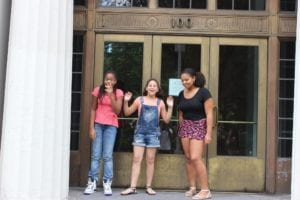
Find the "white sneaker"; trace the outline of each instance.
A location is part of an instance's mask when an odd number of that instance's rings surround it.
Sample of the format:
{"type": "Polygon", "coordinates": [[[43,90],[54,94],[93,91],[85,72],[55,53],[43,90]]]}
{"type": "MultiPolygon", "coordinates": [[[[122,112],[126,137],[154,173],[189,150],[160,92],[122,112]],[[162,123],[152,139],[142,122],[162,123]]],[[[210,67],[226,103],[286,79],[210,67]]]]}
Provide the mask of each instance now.
{"type": "Polygon", "coordinates": [[[87,186],[84,192],[85,195],[89,195],[95,192],[97,185],[97,184],[96,180],[94,180],[92,181],[90,177],[88,180],[88,182],[87,186]]]}
{"type": "Polygon", "coordinates": [[[110,180],[106,180],[106,182],[103,181],[103,187],[104,195],[107,196],[111,196],[112,195],[112,191],[111,187],[112,181],[110,180]]]}

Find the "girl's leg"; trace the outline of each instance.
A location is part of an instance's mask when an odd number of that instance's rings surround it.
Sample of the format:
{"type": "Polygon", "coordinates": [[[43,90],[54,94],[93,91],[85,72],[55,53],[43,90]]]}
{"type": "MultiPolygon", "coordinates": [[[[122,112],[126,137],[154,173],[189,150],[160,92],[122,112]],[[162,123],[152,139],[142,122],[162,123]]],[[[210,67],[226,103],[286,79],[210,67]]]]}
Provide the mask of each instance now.
{"type": "Polygon", "coordinates": [[[146,171],[146,186],[149,187],[151,186],[153,178],[154,170],[155,160],[157,149],[155,148],[147,148],[146,151],[146,168],[147,166],[146,171]]]}
{"type": "Polygon", "coordinates": [[[92,141],[91,156],[91,164],[88,176],[93,180],[96,180],[98,183],[99,167],[99,163],[102,156],[102,138],[103,132],[102,125],[98,124],[95,124],[96,138],[92,141]]]}
{"type": "Polygon", "coordinates": [[[131,178],[131,182],[130,187],[132,188],[136,188],[137,183],[140,172],[141,164],[142,161],[145,148],[145,147],[138,146],[134,146],[133,149],[133,154],[132,167],[131,178]]]}
{"type": "Polygon", "coordinates": [[[103,180],[107,181],[105,180],[111,181],[113,177],[113,150],[115,142],[117,131],[116,127],[112,126],[105,125],[105,127],[103,133],[103,153],[104,171],[103,180]]]}
{"type": "Polygon", "coordinates": [[[190,154],[192,163],[196,171],[197,175],[199,178],[199,182],[201,186],[201,191],[197,194],[195,199],[211,196],[209,189],[208,183],[208,179],[207,170],[202,158],[203,157],[205,145],[203,140],[198,140],[192,139],[190,142],[190,154]]]}
{"type": "Polygon", "coordinates": [[[192,141],[188,138],[181,138],[181,141],[185,156],[186,162],[186,171],[190,188],[196,190],[196,172],[191,160],[190,151],[190,141],[192,141]]]}

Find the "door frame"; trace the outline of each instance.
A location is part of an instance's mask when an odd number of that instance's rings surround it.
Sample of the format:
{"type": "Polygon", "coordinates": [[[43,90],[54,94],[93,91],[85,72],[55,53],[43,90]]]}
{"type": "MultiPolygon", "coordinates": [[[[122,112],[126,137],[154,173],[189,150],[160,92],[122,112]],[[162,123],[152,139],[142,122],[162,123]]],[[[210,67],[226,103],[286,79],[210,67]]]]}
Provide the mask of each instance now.
{"type": "MultiPolygon", "coordinates": [[[[209,179],[213,189],[216,189],[226,191],[265,191],[265,185],[266,148],[267,120],[266,112],[267,94],[267,39],[239,38],[228,38],[212,37],[210,47],[210,72],[209,81],[210,90],[215,101],[215,104],[218,105],[218,93],[219,71],[219,48],[221,45],[244,46],[258,46],[258,60],[257,107],[257,127],[256,150],[257,148],[256,156],[251,157],[249,156],[217,156],[217,140],[216,136],[208,147],[208,167],[209,179]],[[255,172],[249,174],[241,176],[242,172],[246,170],[255,172]],[[234,176],[229,179],[222,177],[232,174],[232,171],[235,171],[234,176]]],[[[216,129],[214,135],[217,136],[216,129]]]]}
{"type": "Polygon", "coordinates": [[[184,36],[164,36],[154,35],[153,38],[153,49],[155,49],[155,51],[153,51],[152,61],[153,65],[152,66],[153,71],[152,72],[153,77],[160,81],[161,79],[161,61],[162,45],[160,45],[164,43],[169,44],[190,44],[201,45],[201,66],[198,67],[200,68],[201,67],[201,72],[205,75],[203,76],[208,77],[209,73],[209,38],[207,37],[184,36]]]}

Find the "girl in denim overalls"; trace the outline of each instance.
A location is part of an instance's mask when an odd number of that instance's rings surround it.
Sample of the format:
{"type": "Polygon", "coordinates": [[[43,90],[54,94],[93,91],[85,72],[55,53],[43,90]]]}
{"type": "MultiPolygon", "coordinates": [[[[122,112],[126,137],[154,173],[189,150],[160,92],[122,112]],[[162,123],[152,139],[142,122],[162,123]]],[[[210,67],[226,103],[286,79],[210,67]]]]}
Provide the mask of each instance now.
{"type": "Polygon", "coordinates": [[[131,182],[130,187],[120,193],[123,195],[134,194],[136,193],[136,187],[140,170],[142,160],[145,149],[146,149],[146,164],[147,168],[146,171],[147,177],[146,190],[146,194],[153,195],[157,193],[151,188],[152,180],[154,172],[154,164],[156,152],[160,145],[160,139],[159,116],[161,116],[164,122],[168,123],[170,120],[172,115],[173,101],[173,97],[168,97],[167,100],[168,109],[166,111],[166,107],[164,103],[161,99],[161,90],[158,81],[154,79],[150,79],[146,84],[144,89],[143,96],[136,98],[132,105],[129,108],[128,103],[132,96],[132,93],[129,92],[125,94],[124,101],[124,114],[127,116],[133,113],[138,109],[139,117],[136,127],[134,135],[133,146],[133,158],[131,178],[131,182]]]}

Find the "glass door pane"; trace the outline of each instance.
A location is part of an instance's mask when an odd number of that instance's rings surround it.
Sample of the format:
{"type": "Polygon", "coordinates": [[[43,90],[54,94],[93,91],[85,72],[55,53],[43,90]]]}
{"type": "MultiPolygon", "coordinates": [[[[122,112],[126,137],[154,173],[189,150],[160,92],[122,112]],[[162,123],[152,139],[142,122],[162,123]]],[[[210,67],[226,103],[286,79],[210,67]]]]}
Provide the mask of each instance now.
{"type": "Polygon", "coordinates": [[[185,44],[162,44],[161,73],[161,85],[163,90],[167,95],[169,92],[169,85],[168,80],[171,78],[180,78],[180,74],[183,69],[188,67],[191,68],[195,69],[196,71],[200,71],[201,61],[201,45],[185,44]]]}
{"type": "MultiPolygon", "coordinates": [[[[205,59],[203,55],[208,55],[208,39],[206,38],[193,37],[159,36],[154,36],[154,45],[153,49],[155,49],[153,53],[153,77],[160,80],[162,88],[166,97],[169,93],[169,79],[180,79],[181,71],[185,68],[192,68],[198,71],[202,70],[204,74],[207,74],[207,68],[208,64],[203,64],[208,61],[207,56],[205,59]]],[[[169,151],[160,151],[166,153],[182,153],[182,151],[179,138],[177,136],[178,112],[176,105],[173,109],[173,118],[171,122],[167,125],[162,122],[162,130],[171,130],[170,139],[171,147],[169,151]]],[[[175,106],[178,99],[174,96],[175,102],[175,106]]]]}
{"type": "MultiPolygon", "coordinates": [[[[97,45],[96,52],[104,56],[96,62],[95,79],[94,84],[98,85],[102,83],[104,73],[109,70],[112,70],[116,72],[118,80],[117,87],[125,92],[130,91],[133,93],[132,103],[135,98],[141,95],[144,82],[144,80],[150,78],[151,66],[148,64],[151,57],[149,53],[151,50],[151,38],[144,36],[134,36],[128,35],[124,36],[118,35],[97,35],[99,45],[97,45]]],[[[137,117],[137,113],[131,116],[127,117],[121,112],[119,116],[119,121],[118,136],[116,140],[115,148],[114,150],[118,152],[128,152],[132,151],[132,140],[135,124],[137,117]]]]}
{"type": "MultiPolygon", "coordinates": [[[[161,73],[161,86],[165,94],[169,94],[169,79],[174,78],[179,78],[182,70],[187,67],[193,68],[197,71],[200,71],[201,55],[201,45],[185,44],[162,44],[161,73]]],[[[180,143],[177,136],[177,126],[178,110],[175,106],[173,109],[173,115],[174,121],[170,122],[170,124],[163,126],[170,128],[174,134],[171,135],[171,148],[169,153],[182,153],[181,146],[180,148],[180,143]]],[[[176,102],[178,97],[174,97],[176,102]]]]}
{"type": "MultiPolygon", "coordinates": [[[[104,72],[110,70],[114,70],[117,74],[118,80],[117,87],[125,92],[130,91],[134,94],[132,100],[141,95],[142,87],[143,53],[143,43],[123,42],[111,42],[109,41],[104,43],[104,72]]],[[[123,152],[132,150],[132,134],[134,130],[135,119],[132,119],[132,117],[137,117],[136,113],[129,118],[125,117],[121,111],[119,123],[118,136],[116,140],[115,147],[115,151],[119,151],[123,152]]]]}
{"type": "Polygon", "coordinates": [[[218,91],[219,123],[217,135],[217,155],[231,155],[252,156],[256,156],[256,134],[257,112],[257,100],[258,60],[258,47],[252,46],[241,46],[221,45],[219,52],[219,82],[218,91]]]}
{"type": "Polygon", "coordinates": [[[118,81],[118,88],[122,89],[124,92],[130,90],[133,94],[135,96],[139,95],[142,90],[142,84],[141,86],[142,81],[143,63],[143,43],[123,42],[111,42],[109,41],[104,43],[104,72],[109,70],[113,70],[117,73],[118,81]]]}

